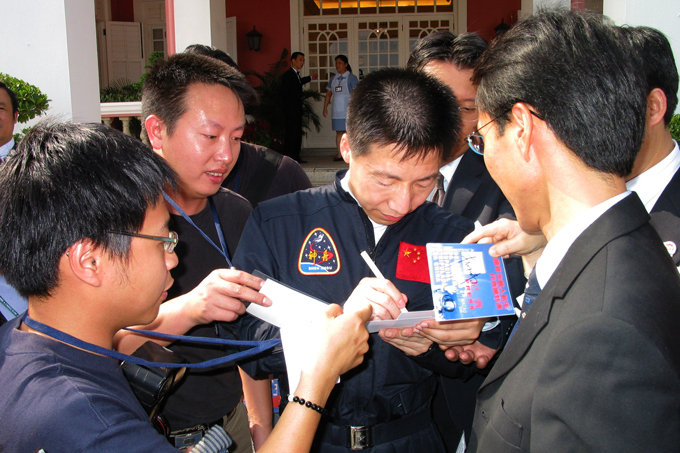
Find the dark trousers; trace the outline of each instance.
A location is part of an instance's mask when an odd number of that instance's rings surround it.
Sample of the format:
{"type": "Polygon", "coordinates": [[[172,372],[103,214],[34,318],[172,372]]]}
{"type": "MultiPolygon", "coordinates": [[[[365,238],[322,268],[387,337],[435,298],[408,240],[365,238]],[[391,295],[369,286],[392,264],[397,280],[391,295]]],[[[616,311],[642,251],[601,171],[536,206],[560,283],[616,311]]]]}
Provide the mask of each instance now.
{"type": "Polygon", "coordinates": [[[301,114],[297,114],[292,112],[286,114],[284,142],[283,154],[297,161],[300,161],[300,153],[302,138],[302,127],[301,114]]]}

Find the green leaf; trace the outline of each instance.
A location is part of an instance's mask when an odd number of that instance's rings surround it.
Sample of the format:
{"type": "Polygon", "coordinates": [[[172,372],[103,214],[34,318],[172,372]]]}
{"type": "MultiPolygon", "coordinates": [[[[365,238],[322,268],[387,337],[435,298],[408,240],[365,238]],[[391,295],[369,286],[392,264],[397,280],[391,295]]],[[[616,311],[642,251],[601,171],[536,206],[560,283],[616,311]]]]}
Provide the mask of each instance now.
{"type": "Polygon", "coordinates": [[[46,95],[41,92],[39,88],[22,80],[0,72],[0,81],[3,81],[15,94],[17,98],[19,111],[18,121],[22,123],[42,115],[49,107],[50,100],[46,95]]]}

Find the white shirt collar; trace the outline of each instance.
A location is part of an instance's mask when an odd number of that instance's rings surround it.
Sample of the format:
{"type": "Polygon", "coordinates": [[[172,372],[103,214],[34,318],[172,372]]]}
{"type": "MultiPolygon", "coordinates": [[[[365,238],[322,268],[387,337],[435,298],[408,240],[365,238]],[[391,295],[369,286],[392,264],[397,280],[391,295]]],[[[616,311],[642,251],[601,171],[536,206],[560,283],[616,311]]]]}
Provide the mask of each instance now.
{"type": "MultiPolygon", "coordinates": [[[[461,155],[456,159],[440,168],[439,171],[444,177],[443,184],[444,191],[448,190],[448,187],[459,165],[463,155],[461,155]]],[[[437,187],[434,187],[428,198],[431,202],[437,187]]]]}
{"type": "MultiPolygon", "coordinates": [[[[373,227],[374,233],[375,244],[377,244],[382,236],[385,232],[388,226],[386,225],[379,224],[367,216],[371,223],[373,227]]],[[[350,170],[348,170],[340,182],[343,189],[352,196],[361,208],[361,205],[352,192],[349,185],[349,180],[350,170]]]]}
{"type": "Polygon", "coordinates": [[[672,152],[661,161],[641,174],[627,182],[626,186],[628,190],[636,192],[644,204],[647,211],[651,211],[662,193],[680,167],[680,152],[677,141],[672,152]]]}
{"type": "Polygon", "coordinates": [[[0,157],[4,158],[4,157],[8,155],[10,151],[13,147],[15,143],[13,138],[11,138],[10,141],[0,147],[0,157]]]}
{"type": "Polygon", "coordinates": [[[560,230],[547,244],[541,256],[536,263],[536,274],[540,287],[544,288],[558,266],[572,245],[583,232],[603,214],[613,206],[631,193],[630,191],[626,191],[607,200],[591,208],[577,217],[560,230]]]}
{"type": "Polygon", "coordinates": [[[444,190],[448,190],[448,185],[450,184],[464,154],[447,164],[440,168],[440,172],[444,177],[443,186],[444,190]]]}

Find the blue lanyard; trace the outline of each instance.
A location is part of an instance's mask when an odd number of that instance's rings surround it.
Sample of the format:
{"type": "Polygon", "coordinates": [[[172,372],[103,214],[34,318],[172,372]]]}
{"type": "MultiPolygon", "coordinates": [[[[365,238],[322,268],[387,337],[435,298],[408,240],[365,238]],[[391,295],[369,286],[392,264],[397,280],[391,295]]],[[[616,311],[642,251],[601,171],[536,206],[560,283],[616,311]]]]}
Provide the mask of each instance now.
{"type": "Polygon", "coordinates": [[[205,368],[217,365],[235,362],[273,348],[281,343],[281,339],[274,339],[262,341],[243,341],[212,338],[164,334],[150,331],[133,329],[125,329],[133,332],[164,339],[233,346],[250,346],[250,349],[218,358],[196,363],[173,363],[151,362],[83,341],[51,327],[34,320],[25,313],[22,318],[22,322],[32,329],[64,343],[94,353],[106,356],[111,358],[144,366],[171,368],[205,368]]]}
{"type": "Polygon", "coordinates": [[[20,315],[19,314],[9,303],[5,301],[5,299],[0,296],[0,302],[14,317],[18,317],[20,315]]]}
{"type": "Polygon", "coordinates": [[[192,226],[198,230],[198,231],[206,240],[211,245],[224,257],[229,267],[233,269],[234,267],[229,257],[228,251],[222,230],[221,225],[212,196],[208,198],[213,218],[217,232],[221,247],[219,247],[194,223],[191,219],[167,193],[163,192],[163,195],[165,199],[176,211],[180,213],[185,220],[192,226]]]}

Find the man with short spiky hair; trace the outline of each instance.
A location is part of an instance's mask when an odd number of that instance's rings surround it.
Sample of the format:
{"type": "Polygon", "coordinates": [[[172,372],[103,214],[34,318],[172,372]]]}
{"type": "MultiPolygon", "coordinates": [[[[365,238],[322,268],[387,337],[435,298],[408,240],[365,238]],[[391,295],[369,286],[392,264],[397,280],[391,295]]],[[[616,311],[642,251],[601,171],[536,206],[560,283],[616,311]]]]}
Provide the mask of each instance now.
{"type": "MultiPolygon", "coordinates": [[[[343,304],[362,279],[378,291],[379,297],[372,298],[375,316],[381,319],[396,318],[405,304],[410,311],[432,309],[432,294],[428,280],[412,266],[420,260],[427,270],[424,246],[428,242],[459,242],[472,228],[472,222],[425,201],[435,185],[440,163],[447,158],[457,140],[460,120],[454,97],[446,86],[421,71],[392,68],[370,73],[355,88],[349,103],[346,134],[341,141],[340,150],[350,168],[337,173],[334,185],[298,192],[261,203],[251,215],[235,257],[235,265],[246,271],[259,270],[301,291],[323,300],[343,304]],[[387,279],[366,279],[372,274],[360,255],[362,249],[368,252],[387,279]]],[[[333,453],[361,449],[376,453],[399,451],[404,453],[443,452],[445,448],[432,422],[430,406],[436,383],[433,372],[428,369],[435,357],[444,358],[443,352],[419,333],[407,338],[385,331],[368,340],[371,348],[361,369],[344,375],[329,399],[329,417],[322,422],[312,451],[333,453]]],[[[478,337],[484,320],[455,322],[456,329],[449,332],[459,342],[468,344],[478,337]]]]}

